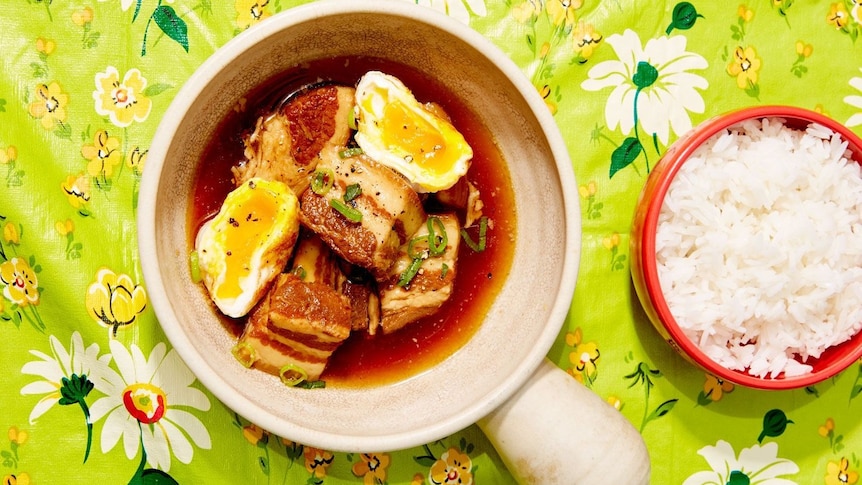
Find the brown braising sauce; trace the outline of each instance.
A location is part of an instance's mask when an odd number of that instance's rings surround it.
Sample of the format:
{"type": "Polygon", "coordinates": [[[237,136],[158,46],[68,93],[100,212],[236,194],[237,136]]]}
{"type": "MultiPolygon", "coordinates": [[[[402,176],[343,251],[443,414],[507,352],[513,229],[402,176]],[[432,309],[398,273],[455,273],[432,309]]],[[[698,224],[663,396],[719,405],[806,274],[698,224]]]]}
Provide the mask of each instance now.
{"type": "MultiPolygon", "coordinates": [[[[515,246],[516,217],[512,184],[498,149],[487,128],[457,98],[412,68],[375,58],[347,57],[316,61],[286,72],[264,85],[236,105],[241,108],[231,113],[220,125],[208,143],[195,186],[194,199],[188,225],[192,241],[202,223],[217,213],[225,197],[234,187],[230,168],[244,159],[242,137],[252,129],[258,116],[269,111],[288,95],[312,84],[330,82],[353,86],[365,72],[376,69],[401,79],[421,103],[433,101],[441,105],[474,150],[474,155],[467,177],[480,191],[484,205],[483,214],[489,218],[485,251],[476,253],[461,241],[453,294],[436,314],[413,323],[389,335],[355,332],[334,352],[322,377],[328,386],[367,387],[398,381],[420,373],[445,359],[464,345],[479,327],[509,273],[515,246]]],[[[225,328],[238,338],[242,331],[244,319],[236,320],[223,316],[222,321],[225,328]]],[[[474,241],[478,240],[477,227],[468,230],[474,241]]]]}

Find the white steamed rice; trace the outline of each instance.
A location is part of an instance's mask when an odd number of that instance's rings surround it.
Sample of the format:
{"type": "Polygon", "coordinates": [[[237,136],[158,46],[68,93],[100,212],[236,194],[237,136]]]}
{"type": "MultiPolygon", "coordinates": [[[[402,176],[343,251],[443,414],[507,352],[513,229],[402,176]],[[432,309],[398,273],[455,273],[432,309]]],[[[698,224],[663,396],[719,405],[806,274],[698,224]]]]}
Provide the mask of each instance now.
{"type": "Polygon", "coordinates": [[[671,313],[690,339],[719,365],[761,377],[794,376],[811,372],[805,360],[819,357],[825,349],[849,339],[862,328],[862,172],[839,135],[820,125],[812,124],[804,131],[789,129],[780,118],[743,122],[712,137],[683,165],[669,187],[659,218],[656,245],[659,280],[671,313]]]}

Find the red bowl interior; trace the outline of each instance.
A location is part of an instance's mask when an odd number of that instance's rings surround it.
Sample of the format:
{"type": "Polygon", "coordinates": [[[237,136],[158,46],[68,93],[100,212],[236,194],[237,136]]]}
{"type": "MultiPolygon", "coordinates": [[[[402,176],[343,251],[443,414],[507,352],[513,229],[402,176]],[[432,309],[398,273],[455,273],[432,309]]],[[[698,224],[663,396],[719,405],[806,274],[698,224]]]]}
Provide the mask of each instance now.
{"type": "Polygon", "coordinates": [[[760,378],[743,372],[726,369],[710,359],[683,332],[671,314],[661,289],[656,262],[655,236],[663,200],[674,177],[682,165],[698,147],[720,131],[747,119],[782,118],[789,128],[803,129],[812,122],[820,124],[838,133],[846,141],[855,161],[862,164],[862,140],[842,124],[816,112],[790,106],[761,106],[743,109],[710,119],[676,141],[668,150],[652,171],[640,196],[632,232],[632,270],[635,286],[642,303],[652,323],[673,347],[693,362],[721,379],[749,387],[774,390],[806,387],[830,378],[862,358],[862,331],[842,344],[829,348],[817,359],[810,359],[805,363],[814,366],[809,374],[794,377],[760,378]]]}

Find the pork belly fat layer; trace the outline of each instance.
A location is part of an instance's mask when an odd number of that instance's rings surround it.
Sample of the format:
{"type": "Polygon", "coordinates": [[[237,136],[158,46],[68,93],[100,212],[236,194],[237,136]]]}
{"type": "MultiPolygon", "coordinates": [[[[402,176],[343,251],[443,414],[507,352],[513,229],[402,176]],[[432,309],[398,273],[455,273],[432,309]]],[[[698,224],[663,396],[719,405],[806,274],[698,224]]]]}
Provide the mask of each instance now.
{"type": "MultiPolygon", "coordinates": [[[[453,212],[437,216],[445,229],[447,237],[447,245],[443,254],[435,257],[429,257],[423,261],[419,271],[407,286],[399,286],[398,282],[402,274],[413,261],[408,254],[406,245],[402,246],[399,258],[392,268],[389,277],[379,285],[380,310],[380,326],[384,333],[390,333],[402,328],[406,325],[436,312],[452,294],[456,275],[457,256],[460,244],[460,226],[458,218],[453,212]]],[[[427,224],[423,224],[413,237],[421,237],[428,234],[427,224]]]]}
{"type": "Polygon", "coordinates": [[[324,149],[318,169],[331,171],[334,179],[332,187],[324,194],[317,194],[309,188],[300,196],[300,220],[307,227],[316,233],[338,254],[348,262],[367,269],[377,280],[386,277],[390,268],[398,256],[400,246],[424,223],[426,216],[418,195],[404,178],[389,168],[372,160],[364,155],[342,158],[335,149],[324,149]],[[362,193],[348,203],[363,215],[359,222],[351,221],[330,206],[330,199],[342,200],[347,187],[357,183],[362,193]]]}
{"type": "Polygon", "coordinates": [[[348,117],[354,106],[354,88],[331,85],[313,88],[292,98],[280,110],[258,118],[254,131],[244,139],[246,161],[233,168],[235,184],[239,185],[250,178],[259,177],[271,180],[278,180],[288,185],[298,195],[309,185],[310,177],[319,161],[318,153],[328,146],[344,146],[349,140],[351,131],[348,125],[348,117]]]}
{"type": "Polygon", "coordinates": [[[275,375],[285,366],[290,364],[303,368],[311,381],[319,379],[331,355],[349,335],[351,328],[351,311],[348,299],[326,284],[317,282],[305,282],[292,274],[286,273],[281,275],[266,299],[259,304],[250,316],[240,340],[240,345],[249,345],[254,349],[255,359],[253,366],[275,375]]]}

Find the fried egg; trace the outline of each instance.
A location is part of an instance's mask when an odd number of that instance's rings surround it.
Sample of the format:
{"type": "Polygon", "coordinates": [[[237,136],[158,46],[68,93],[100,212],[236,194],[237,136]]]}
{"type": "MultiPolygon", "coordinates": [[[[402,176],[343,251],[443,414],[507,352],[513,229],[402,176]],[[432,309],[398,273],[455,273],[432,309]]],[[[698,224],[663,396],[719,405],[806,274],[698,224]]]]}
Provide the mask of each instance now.
{"type": "Polygon", "coordinates": [[[229,193],[216,216],[202,225],[196,237],[195,244],[201,278],[212,299],[220,311],[230,317],[237,318],[246,315],[263,295],[276,276],[282,271],[289,259],[299,231],[298,200],[294,193],[283,183],[256,178],[252,178],[229,193]]]}
{"type": "Polygon", "coordinates": [[[357,130],[355,140],[364,153],[379,163],[386,165],[404,175],[418,192],[434,192],[452,187],[467,171],[474,152],[461,133],[444,117],[420,104],[409,89],[396,77],[377,71],[370,71],[359,80],[356,90],[357,130]]]}

